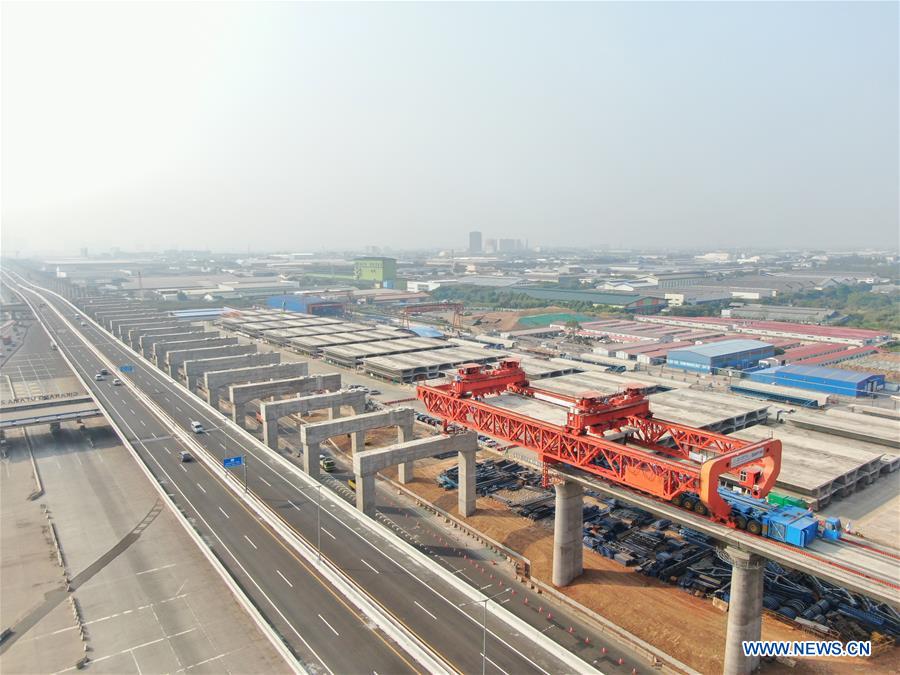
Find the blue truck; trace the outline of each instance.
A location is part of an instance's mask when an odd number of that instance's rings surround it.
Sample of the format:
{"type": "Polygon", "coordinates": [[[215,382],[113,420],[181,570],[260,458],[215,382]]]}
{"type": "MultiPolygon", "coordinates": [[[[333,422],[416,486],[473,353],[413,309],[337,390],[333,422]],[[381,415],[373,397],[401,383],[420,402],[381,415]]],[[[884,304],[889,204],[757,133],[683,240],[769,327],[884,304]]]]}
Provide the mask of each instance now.
{"type": "MultiPolygon", "coordinates": [[[[832,516],[820,521],[809,510],[788,504],[775,504],[724,488],[719,487],[719,495],[731,506],[733,522],[737,528],[754,534],[802,548],[806,548],[818,538],[832,541],[840,539],[842,528],[840,520],[832,516]]],[[[700,499],[696,494],[686,493],[682,500],[682,506],[690,510],[696,510],[692,504],[700,499]]]]}
{"type": "Polygon", "coordinates": [[[809,510],[790,505],[771,504],[765,501],[726,489],[720,488],[719,493],[722,498],[731,505],[733,520],[739,529],[745,529],[750,533],[803,548],[807,547],[820,537],[827,540],[836,540],[840,538],[841,524],[838,518],[831,517],[820,521],[809,510]]]}

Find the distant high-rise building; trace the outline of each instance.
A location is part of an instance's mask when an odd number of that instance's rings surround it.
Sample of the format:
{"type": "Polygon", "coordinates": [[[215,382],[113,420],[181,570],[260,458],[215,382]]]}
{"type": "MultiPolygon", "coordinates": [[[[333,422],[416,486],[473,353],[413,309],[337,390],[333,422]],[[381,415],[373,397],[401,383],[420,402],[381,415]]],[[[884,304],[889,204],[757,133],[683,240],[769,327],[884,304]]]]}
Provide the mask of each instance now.
{"type": "Polygon", "coordinates": [[[508,238],[510,239],[497,239],[497,252],[514,252],[522,249],[522,245],[521,240],[508,238]]]}
{"type": "Polygon", "coordinates": [[[80,249],[80,255],[83,259],[88,257],[88,250],[85,246],[80,249]]]}
{"type": "Polygon", "coordinates": [[[484,252],[487,253],[497,253],[497,240],[492,238],[485,239],[484,252]]]}
{"type": "Polygon", "coordinates": [[[471,231],[469,234],[469,253],[482,253],[482,233],[479,231],[471,231]]]}

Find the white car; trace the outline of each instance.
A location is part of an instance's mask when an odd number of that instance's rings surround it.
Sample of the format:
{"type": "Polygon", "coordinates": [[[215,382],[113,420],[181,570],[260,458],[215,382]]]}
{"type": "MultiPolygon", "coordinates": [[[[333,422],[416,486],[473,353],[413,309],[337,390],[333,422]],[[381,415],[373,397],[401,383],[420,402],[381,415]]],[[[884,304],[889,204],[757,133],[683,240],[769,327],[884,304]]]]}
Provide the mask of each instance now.
{"type": "Polygon", "coordinates": [[[195,421],[191,421],[190,425],[193,432],[197,434],[203,433],[204,431],[203,425],[199,422],[195,421]]]}

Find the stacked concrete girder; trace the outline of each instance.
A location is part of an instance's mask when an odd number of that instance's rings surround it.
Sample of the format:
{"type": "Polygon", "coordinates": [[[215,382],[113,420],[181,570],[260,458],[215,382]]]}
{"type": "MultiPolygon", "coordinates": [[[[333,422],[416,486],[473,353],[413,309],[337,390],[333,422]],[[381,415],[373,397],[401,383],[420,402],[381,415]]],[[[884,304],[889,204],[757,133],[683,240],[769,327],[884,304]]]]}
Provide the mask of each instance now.
{"type": "Polygon", "coordinates": [[[555,484],[555,506],[554,545],[552,567],[552,580],[555,585],[561,587],[567,585],[583,572],[583,487],[579,484],[568,480],[555,484]]]}
{"type": "Polygon", "coordinates": [[[284,396],[290,394],[302,394],[320,390],[335,390],[340,388],[341,384],[339,373],[327,374],[248,383],[229,386],[229,399],[233,406],[233,420],[240,426],[245,426],[245,407],[248,402],[254,400],[260,400],[272,396],[284,396]]]}
{"type": "Polygon", "coordinates": [[[763,599],[765,559],[758,555],[733,547],[726,547],[725,553],[732,563],[732,571],[727,622],[724,667],[724,675],[745,675],[754,671],[759,663],[759,656],[746,656],[743,651],[743,642],[748,641],[757,641],[761,639],[762,603],[763,599]]]}
{"type": "Polygon", "coordinates": [[[192,326],[177,329],[167,333],[144,335],[140,337],[140,346],[142,354],[147,358],[152,360],[155,347],[158,342],[173,341],[177,339],[186,340],[206,332],[202,326],[192,326]]]}
{"type": "Polygon", "coordinates": [[[182,363],[188,389],[194,391],[206,372],[248,367],[274,365],[280,363],[280,352],[267,352],[265,353],[252,353],[235,356],[223,356],[199,359],[191,358],[182,363]]]}
{"type": "Polygon", "coordinates": [[[351,406],[356,416],[365,412],[366,394],[358,390],[344,390],[336,392],[312,395],[280,400],[272,402],[260,402],[260,414],[263,426],[263,440],[269,448],[278,449],[278,419],[293,414],[305,414],[313,410],[328,409],[332,420],[339,417],[341,406],[351,406]]]}
{"type": "Polygon", "coordinates": [[[477,436],[473,431],[459,434],[435,436],[402,442],[385,448],[361,451],[353,455],[353,465],[356,483],[356,504],[358,509],[370,517],[375,516],[375,473],[394,465],[410,464],[416,460],[454,451],[458,452],[459,470],[458,503],[460,514],[467,517],[474,513],[475,497],[475,457],[478,447],[477,436]]]}
{"type": "Polygon", "coordinates": [[[173,319],[169,316],[157,315],[159,316],[146,317],[129,321],[121,322],[117,324],[115,334],[120,340],[127,341],[131,329],[143,327],[158,327],[164,325],[179,325],[177,319],[173,319]]]}
{"type": "Polygon", "coordinates": [[[112,321],[116,320],[133,319],[140,318],[148,314],[147,310],[135,309],[137,310],[119,311],[106,311],[96,312],[94,316],[96,321],[108,329],[112,321]]]}
{"type": "Polygon", "coordinates": [[[304,362],[278,363],[271,365],[245,367],[215,371],[205,371],[204,376],[204,386],[207,392],[207,402],[214,408],[218,408],[219,396],[219,389],[233,385],[302,376],[308,375],[308,365],[304,362]]]}
{"type": "MultiPolygon", "coordinates": [[[[300,429],[304,460],[304,470],[312,476],[319,476],[319,456],[322,442],[332,437],[345,434],[351,434],[351,449],[354,454],[365,449],[365,431],[373,429],[394,426],[398,426],[398,438],[402,443],[413,440],[414,410],[410,408],[394,408],[381,411],[303,425],[300,429]]],[[[404,474],[412,473],[404,469],[404,474]]]]}
{"type": "Polygon", "coordinates": [[[145,337],[149,338],[154,336],[170,334],[185,330],[193,331],[193,333],[198,333],[205,332],[205,328],[199,325],[171,320],[162,323],[158,323],[151,326],[143,326],[129,329],[127,341],[133,349],[142,351],[141,342],[141,338],[145,337]]]}
{"type": "Polygon", "coordinates": [[[167,369],[166,358],[167,354],[172,351],[200,348],[228,346],[238,344],[239,340],[234,337],[223,337],[216,333],[205,333],[200,336],[185,339],[169,340],[156,343],[154,347],[154,358],[157,366],[162,369],[167,369]]]}
{"type": "Polygon", "coordinates": [[[166,358],[170,376],[177,381],[180,377],[179,370],[185,361],[192,359],[200,359],[221,357],[248,356],[256,353],[256,345],[248,345],[232,344],[230,345],[194,348],[190,349],[168,351],[166,358]]]}

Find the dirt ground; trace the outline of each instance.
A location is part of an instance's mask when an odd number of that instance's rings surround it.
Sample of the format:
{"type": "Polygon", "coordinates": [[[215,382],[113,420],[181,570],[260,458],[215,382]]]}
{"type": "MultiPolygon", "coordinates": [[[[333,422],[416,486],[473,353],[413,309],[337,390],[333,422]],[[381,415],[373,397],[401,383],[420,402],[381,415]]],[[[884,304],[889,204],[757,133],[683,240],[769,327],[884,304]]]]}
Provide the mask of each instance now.
{"type": "Polygon", "coordinates": [[[473,311],[470,316],[464,317],[464,324],[475,332],[480,334],[492,331],[508,331],[516,329],[521,317],[558,312],[569,312],[573,310],[562,307],[552,306],[548,307],[511,311],[473,311]]]}
{"type": "MultiPolygon", "coordinates": [[[[571,585],[561,590],[582,604],[703,673],[722,672],[727,613],[714,607],[709,600],[691,595],[676,587],[639,574],[589,550],[584,550],[584,574],[571,585]]],[[[478,498],[476,515],[463,519],[478,530],[529,558],[532,564],[532,576],[546,583],[551,583],[552,555],[552,530],[516,515],[503,505],[489,498],[478,498]]],[[[766,672],[785,673],[897,673],[900,666],[896,649],[868,662],[851,659],[805,659],[792,668],[778,664],[767,665],[766,672]]],[[[426,500],[459,517],[456,492],[442,490],[435,482],[435,477],[456,460],[441,460],[416,463],[415,479],[406,486],[426,500]]],[[[813,636],[765,615],[763,622],[763,639],[814,641],[813,636]]],[[[367,445],[395,442],[394,429],[370,433],[367,445]]],[[[397,470],[391,469],[383,474],[395,479],[397,470]]],[[[349,446],[345,439],[340,445],[349,446]]]]}

